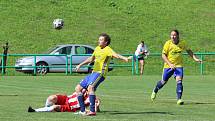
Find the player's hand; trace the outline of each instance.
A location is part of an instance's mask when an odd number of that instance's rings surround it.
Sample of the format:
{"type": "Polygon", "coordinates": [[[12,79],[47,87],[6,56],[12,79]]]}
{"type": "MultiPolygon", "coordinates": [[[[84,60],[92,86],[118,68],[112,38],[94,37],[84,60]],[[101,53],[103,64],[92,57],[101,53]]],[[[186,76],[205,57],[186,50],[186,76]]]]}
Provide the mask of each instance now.
{"type": "Polygon", "coordinates": [[[129,60],[128,56],[127,58],[124,59],[125,62],[128,62],[129,60]]]}
{"type": "Polygon", "coordinates": [[[175,65],[170,63],[170,65],[169,63],[170,68],[174,70],[176,68],[175,65]]]}
{"type": "Polygon", "coordinates": [[[80,65],[77,65],[75,69],[76,73],[80,68],[80,65]]]}
{"type": "Polygon", "coordinates": [[[128,60],[130,60],[134,57],[132,56],[127,57],[128,60]]]}
{"type": "Polygon", "coordinates": [[[133,56],[131,56],[127,57],[127,59],[128,60],[127,63],[128,61],[132,60],[133,56]]]}
{"type": "Polygon", "coordinates": [[[196,62],[201,63],[202,63],[202,60],[198,59],[195,59],[196,62]]]}

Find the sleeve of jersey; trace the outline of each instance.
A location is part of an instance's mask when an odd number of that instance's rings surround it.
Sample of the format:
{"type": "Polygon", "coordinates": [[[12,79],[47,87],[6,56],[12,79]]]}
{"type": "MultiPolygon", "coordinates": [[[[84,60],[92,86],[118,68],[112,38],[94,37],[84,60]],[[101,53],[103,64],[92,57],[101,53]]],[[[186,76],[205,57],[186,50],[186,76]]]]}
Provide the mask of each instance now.
{"type": "Polygon", "coordinates": [[[144,45],[145,51],[146,53],[148,50],[148,49],[146,45],[144,45]]]}
{"type": "Polygon", "coordinates": [[[138,45],[137,49],[138,53],[141,52],[141,47],[142,49],[141,45],[138,45]]]}
{"type": "Polygon", "coordinates": [[[185,50],[189,50],[190,48],[186,41],[184,41],[184,46],[185,50]]]}
{"type": "Polygon", "coordinates": [[[166,42],[163,47],[162,54],[167,54],[168,52],[169,45],[168,42],[166,42]]]}
{"type": "Polygon", "coordinates": [[[108,56],[112,57],[114,53],[116,54],[110,47],[109,49],[108,56]]]}

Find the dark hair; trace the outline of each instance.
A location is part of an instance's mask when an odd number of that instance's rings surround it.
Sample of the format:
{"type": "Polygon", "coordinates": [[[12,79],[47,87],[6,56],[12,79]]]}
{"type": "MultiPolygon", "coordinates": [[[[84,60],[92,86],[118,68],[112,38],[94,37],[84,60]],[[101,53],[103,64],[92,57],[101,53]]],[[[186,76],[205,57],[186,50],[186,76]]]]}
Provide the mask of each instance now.
{"type": "Polygon", "coordinates": [[[105,41],[107,42],[107,46],[110,44],[111,40],[110,36],[109,35],[105,33],[101,33],[99,36],[100,38],[100,36],[104,37],[105,41]]]}
{"type": "Polygon", "coordinates": [[[179,36],[179,31],[176,29],[175,29],[170,32],[174,32],[173,31],[179,36]]]}
{"type": "Polygon", "coordinates": [[[176,29],[174,29],[170,32],[174,32],[173,31],[177,34],[177,38],[179,41],[179,31],[176,29]]]}
{"type": "Polygon", "coordinates": [[[141,43],[144,44],[144,42],[145,41],[141,40],[141,43]]]}

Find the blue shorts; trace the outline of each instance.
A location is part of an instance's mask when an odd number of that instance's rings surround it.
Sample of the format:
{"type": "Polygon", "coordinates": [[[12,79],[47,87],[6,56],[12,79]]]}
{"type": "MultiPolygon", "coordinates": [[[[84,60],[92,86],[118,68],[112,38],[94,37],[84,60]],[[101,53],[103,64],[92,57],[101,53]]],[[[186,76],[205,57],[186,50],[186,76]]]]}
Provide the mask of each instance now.
{"type": "Polygon", "coordinates": [[[174,69],[174,70],[170,68],[164,68],[163,73],[163,81],[168,81],[170,77],[174,74],[174,79],[177,75],[178,76],[182,78],[183,78],[183,67],[178,67],[174,69]]]}
{"type": "Polygon", "coordinates": [[[105,78],[99,73],[95,72],[94,72],[90,74],[83,79],[80,83],[81,86],[85,89],[87,89],[89,85],[95,86],[94,87],[94,91],[95,91],[99,84],[104,81],[105,78]]]}

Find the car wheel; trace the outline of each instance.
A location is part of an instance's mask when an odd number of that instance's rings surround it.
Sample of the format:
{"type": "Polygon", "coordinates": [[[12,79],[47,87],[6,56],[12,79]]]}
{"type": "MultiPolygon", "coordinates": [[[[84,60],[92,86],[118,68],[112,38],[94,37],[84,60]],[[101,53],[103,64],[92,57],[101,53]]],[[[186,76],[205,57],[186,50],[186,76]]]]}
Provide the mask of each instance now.
{"type": "Polygon", "coordinates": [[[40,66],[36,68],[36,70],[37,74],[42,75],[43,75],[47,74],[48,70],[48,67],[45,67],[49,65],[48,64],[44,62],[40,62],[36,64],[36,66],[40,66]]]}

